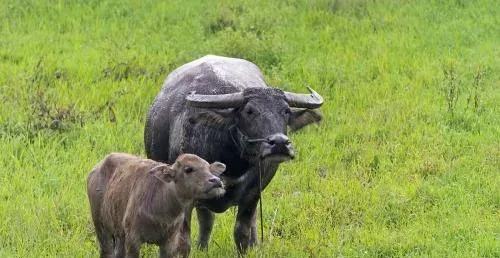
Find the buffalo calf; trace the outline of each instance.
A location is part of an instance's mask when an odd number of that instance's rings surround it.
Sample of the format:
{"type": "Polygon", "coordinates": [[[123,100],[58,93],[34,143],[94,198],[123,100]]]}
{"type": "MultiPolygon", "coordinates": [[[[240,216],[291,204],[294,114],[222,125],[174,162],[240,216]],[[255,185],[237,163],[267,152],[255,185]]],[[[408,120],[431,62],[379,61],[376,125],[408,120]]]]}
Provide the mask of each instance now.
{"type": "Polygon", "coordinates": [[[223,184],[218,176],[225,170],[225,165],[219,162],[209,163],[203,159],[193,154],[183,154],[178,157],[173,165],[169,165],[123,153],[112,153],[97,165],[90,174],[87,181],[87,187],[92,216],[101,251],[100,257],[139,257],[141,243],[157,244],[160,248],[160,257],[187,256],[190,250],[190,240],[189,231],[185,230],[185,217],[190,215],[196,200],[219,197],[224,194],[223,184]]]}

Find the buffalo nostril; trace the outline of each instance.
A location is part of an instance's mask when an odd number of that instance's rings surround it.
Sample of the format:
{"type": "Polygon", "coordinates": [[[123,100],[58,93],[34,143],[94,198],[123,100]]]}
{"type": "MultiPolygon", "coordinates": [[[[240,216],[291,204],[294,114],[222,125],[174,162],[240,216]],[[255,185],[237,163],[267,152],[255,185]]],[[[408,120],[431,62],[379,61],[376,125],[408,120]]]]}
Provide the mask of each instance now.
{"type": "Polygon", "coordinates": [[[280,133],[278,134],[273,135],[268,138],[268,144],[273,145],[288,145],[290,144],[290,140],[289,139],[286,135],[280,133]]]}

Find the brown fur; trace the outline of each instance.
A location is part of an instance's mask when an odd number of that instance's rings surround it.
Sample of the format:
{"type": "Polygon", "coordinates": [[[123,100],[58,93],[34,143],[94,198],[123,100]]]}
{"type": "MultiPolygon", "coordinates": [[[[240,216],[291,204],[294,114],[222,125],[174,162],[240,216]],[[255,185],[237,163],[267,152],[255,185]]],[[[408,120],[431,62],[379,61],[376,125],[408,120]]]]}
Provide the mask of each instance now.
{"type": "Polygon", "coordinates": [[[191,214],[195,200],[220,196],[224,193],[223,186],[220,180],[217,176],[224,171],[225,165],[218,162],[210,164],[196,155],[186,154],[179,156],[175,163],[170,166],[166,164],[122,153],[111,153],[93,169],[88,178],[87,187],[92,216],[101,250],[100,257],[139,257],[140,245],[145,242],[160,245],[160,257],[187,256],[190,250],[190,235],[182,226],[185,216],[191,214]]]}

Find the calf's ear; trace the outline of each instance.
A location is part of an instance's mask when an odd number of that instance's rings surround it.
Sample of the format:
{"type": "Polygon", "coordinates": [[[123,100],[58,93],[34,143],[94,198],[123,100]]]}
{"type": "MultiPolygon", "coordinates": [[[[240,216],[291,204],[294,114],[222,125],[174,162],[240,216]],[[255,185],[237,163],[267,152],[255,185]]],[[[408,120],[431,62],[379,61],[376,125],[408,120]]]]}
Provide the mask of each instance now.
{"type": "Polygon", "coordinates": [[[210,170],[214,176],[219,176],[225,171],[226,167],[226,165],[220,162],[217,162],[217,161],[211,164],[210,165],[210,170]]]}
{"type": "Polygon", "coordinates": [[[148,172],[151,174],[157,177],[166,182],[171,182],[175,180],[175,170],[170,167],[170,166],[165,164],[161,164],[154,167],[148,172]]]}
{"type": "Polygon", "coordinates": [[[322,120],[322,116],[318,111],[310,109],[304,109],[302,110],[295,110],[291,112],[289,119],[288,124],[292,131],[296,131],[310,124],[319,122],[322,120]]]}

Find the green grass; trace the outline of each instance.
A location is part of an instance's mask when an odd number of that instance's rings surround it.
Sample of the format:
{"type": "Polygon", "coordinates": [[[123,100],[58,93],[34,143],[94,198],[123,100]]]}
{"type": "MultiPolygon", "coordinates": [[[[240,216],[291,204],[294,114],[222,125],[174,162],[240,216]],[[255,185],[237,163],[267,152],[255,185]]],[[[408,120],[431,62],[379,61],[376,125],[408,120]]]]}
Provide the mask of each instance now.
{"type": "MultiPolygon", "coordinates": [[[[143,131],[146,113],[167,74],[177,66],[210,53],[245,58],[261,67],[269,83],[286,90],[306,93],[305,86],[310,85],[324,96],[323,123],[309,127],[291,136],[298,153],[297,159],[283,165],[264,194],[265,242],[249,252],[250,257],[500,257],[500,5],[494,0],[463,1],[363,1],[359,0],[301,1],[226,1],[216,4],[203,1],[131,1],[126,3],[107,1],[20,1],[3,0],[0,7],[0,257],[95,257],[98,253],[85,190],[85,179],[91,168],[110,151],[122,151],[144,156],[143,131]]],[[[208,254],[192,249],[192,257],[232,257],[236,255],[232,234],[235,214],[231,210],[217,217],[208,254]]],[[[155,248],[147,246],[142,254],[149,257],[156,253],[155,248]]],[[[196,222],[192,239],[197,237],[196,222]]]]}

